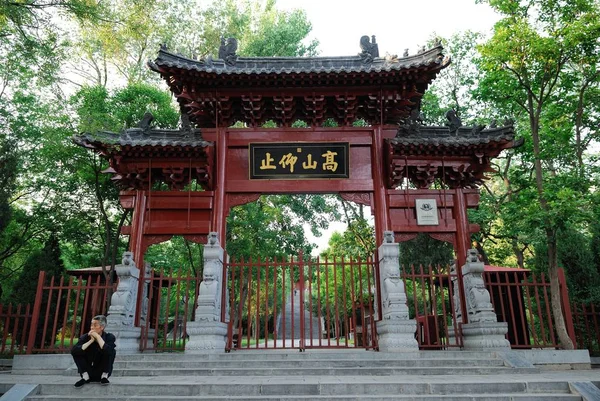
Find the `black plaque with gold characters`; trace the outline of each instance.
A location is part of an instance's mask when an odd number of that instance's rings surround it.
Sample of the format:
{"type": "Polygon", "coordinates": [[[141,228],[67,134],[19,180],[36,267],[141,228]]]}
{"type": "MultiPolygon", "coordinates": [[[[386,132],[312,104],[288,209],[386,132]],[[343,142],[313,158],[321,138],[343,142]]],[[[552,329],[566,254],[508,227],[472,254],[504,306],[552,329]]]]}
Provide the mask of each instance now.
{"type": "Polygon", "coordinates": [[[249,143],[250,179],[296,179],[305,178],[324,179],[340,179],[349,178],[349,143],[327,143],[323,142],[307,143],[302,142],[298,143],[249,143]]]}

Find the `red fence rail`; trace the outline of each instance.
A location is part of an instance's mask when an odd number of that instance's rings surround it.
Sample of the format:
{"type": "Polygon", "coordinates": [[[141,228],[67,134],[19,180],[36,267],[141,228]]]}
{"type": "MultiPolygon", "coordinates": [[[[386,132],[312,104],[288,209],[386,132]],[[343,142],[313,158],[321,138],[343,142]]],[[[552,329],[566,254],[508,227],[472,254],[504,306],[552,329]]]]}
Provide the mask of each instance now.
{"type": "Polygon", "coordinates": [[[405,284],[408,305],[411,319],[416,319],[417,323],[416,337],[420,349],[436,350],[462,347],[462,337],[460,333],[460,324],[454,305],[458,303],[459,294],[455,294],[453,282],[457,279],[457,275],[450,271],[450,267],[434,266],[401,267],[401,276],[405,284]]]}
{"type": "Polygon", "coordinates": [[[10,303],[8,306],[0,304],[0,326],[1,334],[0,353],[5,354],[17,354],[24,353],[26,349],[27,333],[29,333],[32,315],[30,305],[18,305],[14,306],[10,303]]]}
{"type": "Polygon", "coordinates": [[[580,349],[588,349],[591,356],[600,356],[600,306],[592,304],[587,305],[582,303],[573,303],[572,308],[573,321],[575,328],[575,335],[577,347],[580,349]]]}
{"type": "Polygon", "coordinates": [[[110,286],[102,281],[100,275],[92,279],[92,275],[86,279],[71,277],[66,282],[63,276],[57,281],[53,276],[48,283],[44,272],[40,272],[38,282],[37,295],[32,313],[30,328],[28,336],[26,353],[63,353],[68,352],[79,337],[89,330],[89,325],[93,316],[106,313],[109,290],[114,290],[116,286],[110,286]]]}
{"type": "MultiPolygon", "coordinates": [[[[560,343],[555,328],[555,323],[552,311],[550,292],[550,282],[544,273],[536,273],[523,269],[510,269],[506,268],[501,271],[487,271],[483,276],[499,321],[508,323],[508,329],[507,338],[510,342],[512,348],[522,349],[541,348],[560,348],[560,343]]],[[[574,338],[571,314],[564,276],[561,270],[559,277],[563,302],[562,306],[568,332],[574,338]]]]}
{"type": "Polygon", "coordinates": [[[375,281],[375,264],[371,258],[366,260],[328,259],[304,259],[301,253],[297,258],[249,261],[229,261],[226,266],[228,271],[230,316],[227,349],[344,348],[376,348],[374,297],[375,281]]]}
{"type": "Polygon", "coordinates": [[[192,275],[179,273],[175,276],[166,276],[161,272],[146,279],[144,284],[148,286],[148,314],[145,322],[141,322],[142,330],[140,344],[140,350],[144,351],[165,352],[183,351],[188,337],[187,330],[187,323],[194,318],[195,309],[197,305],[198,287],[202,279],[201,275],[192,275]]]}
{"type": "MultiPolygon", "coordinates": [[[[229,322],[228,349],[242,349],[286,348],[285,341],[296,347],[341,347],[376,348],[375,322],[379,318],[374,299],[376,263],[372,261],[322,260],[304,260],[298,258],[290,260],[248,261],[228,262],[224,267],[230,290],[224,311],[224,321],[229,322]],[[301,310],[301,319],[288,319],[291,310],[301,310]],[[301,271],[305,280],[299,280],[301,271]]],[[[37,297],[33,308],[27,305],[0,305],[0,353],[67,353],[78,338],[89,329],[89,322],[94,315],[106,313],[106,298],[111,288],[97,276],[93,278],[47,279],[43,271],[39,277],[37,297]]],[[[501,271],[484,273],[484,278],[499,320],[507,322],[509,329],[507,336],[513,348],[559,348],[550,302],[550,284],[545,275],[518,269],[505,269],[501,271]]],[[[417,319],[416,337],[421,349],[446,349],[461,346],[460,325],[454,307],[458,296],[452,283],[457,276],[444,267],[411,267],[401,269],[411,318],[417,319]]],[[[157,352],[180,351],[185,348],[187,322],[193,320],[197,302],[197,291],[201,276],[179,274],[174,276],[161,274],[153,274],[146,282],[149,287],[148,317],[142,324],[141,349],[157,352]]],[[[568,329],[578,347],[600,356],[600,308],[596,305],[574,304],[568,308],[564,276],[559,274],[568,329]]]]}

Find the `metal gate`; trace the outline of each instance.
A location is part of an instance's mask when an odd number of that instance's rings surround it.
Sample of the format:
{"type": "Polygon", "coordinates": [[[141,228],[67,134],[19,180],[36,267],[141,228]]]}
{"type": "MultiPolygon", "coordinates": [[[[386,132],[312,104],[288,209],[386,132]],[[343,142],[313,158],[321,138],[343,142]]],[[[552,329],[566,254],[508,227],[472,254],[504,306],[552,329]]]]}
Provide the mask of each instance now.
{"type": "Polygon", "coordinates": [[[247,261],[242,260],[225,262],[229,289],[229,317],[227,349],[285,349],[294,348],[302,350],[309,348],[376,348],[375,322],[378,318],[375,303],[375,264],[372,257],[364,261],[360,260],[305,258],[301,255],[282,259],[247,261]]]}

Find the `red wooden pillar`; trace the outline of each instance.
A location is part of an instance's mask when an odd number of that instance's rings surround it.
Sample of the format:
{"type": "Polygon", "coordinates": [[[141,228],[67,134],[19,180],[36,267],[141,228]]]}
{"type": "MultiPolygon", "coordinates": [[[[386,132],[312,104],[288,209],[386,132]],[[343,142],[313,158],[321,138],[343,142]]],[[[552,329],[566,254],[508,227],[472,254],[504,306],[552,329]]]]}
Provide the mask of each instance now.
{"type": "Polygon", "coordinates": [[[467,251],[471,248],[471,239],[469,227],[469,223],[467,213],[467,206],[464,193],[462,188],[456,188],[454,196],[454,213],[456,224],[456,243],[457,261],[459,266],[463,266],[465,264],[467,251]]]}
{"type": "MultiPolygon", "coordinates": [[[[462,267],[466,262],[466,255],[468,250],[471,246],[471,241],[467,211],[467,206],[464,193],[462,188],[456,188],[454,195],[454,213],[456,225],[456,231],[455,236],[457,259],[457,277],[460,288],[464,288],[462,273],[462,267]]],[[[463,323],[468,323],[468,315],[466,307],[466,302],[464,294],[460,298],[463,323]]]]}
{"type": "Polygon", "coordinates": [[[130,236],[130,250],[133,254],[133,259],[139,269],[143,267],[145,249],[144,238],[144,225],[146,218],[146,212],[148,204],[146,191],[140,190],[135,190],[135,198],[134,202],[130,236]]]}
{"type": "Polygon", "coordinates": [[[136,313],[134,325],[139,326],[141,311],[143,288],[145,271],[144,266],[144,256],[147,246],[144,239],[144,227],[147,216],[147,209],[149,205],[148,200],[147,191],[140,190],[136,190],[133,208],[133,212],[130,235],[130,250],[133,254],[133,259],[139,271],[138,294],[136,301],[136,313]]]}
{"type": "Polygon", "coordinates": [[[384,181],[383,148],[384,140],[381,126],[376,126],[373,131],[372,154],[372,164],[373,184],[374,188],[373,195],[373,203],[375,215],[374,217],[375,223],[375,237],[377,247],[383,243],[383,232],[391,229],[389,213],[389,208],[386,193],[386,186],[384,181]]]}
{"type": "Polygon", "coordinates": [[[225,247],[225,242],[226,234],[225,230],[227,213],[227,202],[225,186],[226,180],[226,158],[228,143],[228,132],[222,128],[216,128],[216,167],[214,174],[216,175],[215,180],[214,201],[211,225],[211,231],[216,231],[222,247],[225,247]]]}

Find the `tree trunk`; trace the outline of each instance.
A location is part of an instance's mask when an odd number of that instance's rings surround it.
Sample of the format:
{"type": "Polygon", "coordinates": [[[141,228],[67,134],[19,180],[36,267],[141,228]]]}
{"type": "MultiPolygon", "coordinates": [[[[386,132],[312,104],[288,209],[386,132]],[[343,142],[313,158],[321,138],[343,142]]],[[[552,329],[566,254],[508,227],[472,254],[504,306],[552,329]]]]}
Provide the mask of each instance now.
{"type": "Polygon", "coordinates": [[[548,270],[550,281],[551,300],[552,312],[554,319],[555,328],[561,345],[563,349],[572,350],[575,348],[572,340],[568,334],[563,312],[562,307],[562,299],[558,274],[557,255],[556,238],[553,233],[547,231],[548,252],[549,266],[548,270]]]}

